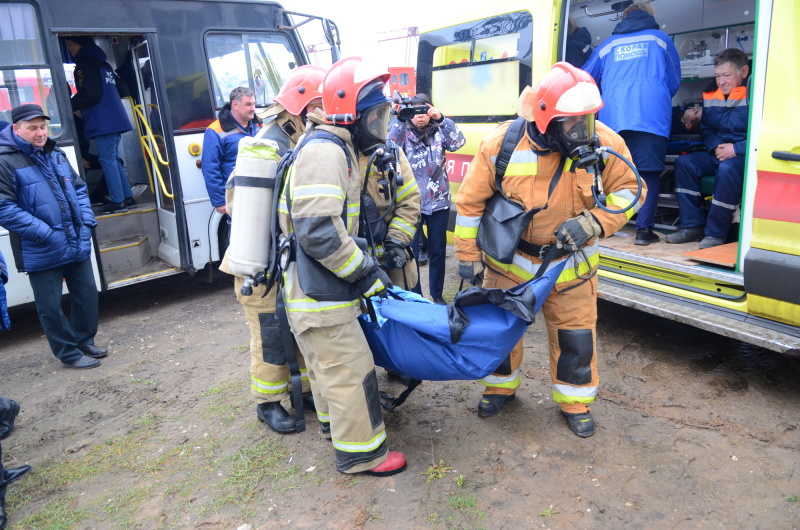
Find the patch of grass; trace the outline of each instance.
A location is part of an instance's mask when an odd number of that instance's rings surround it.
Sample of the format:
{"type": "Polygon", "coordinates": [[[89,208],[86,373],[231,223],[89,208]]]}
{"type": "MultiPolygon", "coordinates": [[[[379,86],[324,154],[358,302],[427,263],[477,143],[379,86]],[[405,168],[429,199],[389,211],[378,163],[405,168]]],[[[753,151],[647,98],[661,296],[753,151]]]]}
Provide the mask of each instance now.
{"type": "Polygon", "coordinates": [[[89,516],[86,510],[80,509],[75,506],[75,495],[68,495],[53,502],[46,504],[38,511],[22,520],[16,521],[15,526],[19,528],[29,528],[55,530],[68,529],[73,528],[83,521],[89,516]]]}
{"type": "Polygon", "coordinates": [[[427,477],[426,483],[430,483],[431,481],[443,478],[446,474],[452,470],[452,467],[446,466],[444,461],[440,460],[438,464],[433,464],[429,466],[427,470],[419,473],[421,475],[426,475],[427,477]]]}
{"type": "Polygon", "coordinates": [[[298,465],[283,470],[283,464],[289,455],[287,449],[278,441],[273,438],[262,438],[257,443],[245,446],[239,453],[222,459],[218,463],[227,468],[229,473],[222,483],[222,487],[234,494],[239,500],[246,501],[253,499],[260,490],[259,485],[271,478],[271,482],[297,475],[299,470],[298,465]]]}
{"type": "Polygon", "coordinates": [[[152,427],[156,425],[164,419],[162,415],[154,412],[150,412],[136,419],[133,423],[134,427],[141,428],[147,428],[152,427]]]}
{"type": "Polygon", "coordinates": [[[250,346],[250,342],[248,341],[247,341],[235,347],[234,350],[240,352],[249,350],[250,346]]]}
{"type": "Polygon", "coordinates": [[[228,380],[216,387],[212,387],[199,395],[203,400],[203,407],[202,412],[207,416],[218,418],[226,422],[231,422],[237,418],[242,414],[246,401],[244,389],[246,385],[244,381],[237,378],[228,380]]]}
{"type": "Polygon", "coordinates": [[[456,484],[458,488],[463,488],[466,479],[463,474],[461,474],[457,477],[453,478],[453,480],[456,484]]]}
{"type": "Polygon", "coordinates": [[[123,470],[137,471],[141,464],[140,457],[145,451],[145,443],[153,434],[148,431],[137,431],[125,437],[107,440],[88,449],[82,457],[74,460],[67,460],[63,459],[52,462],[47,462],[39,466],[37,470],[23,485],[22,494],[34,493],[48,495],[59,492],[67,485],[86,479],[92,478],[102,473],[111,471],[116,472],[123,470]]]}
{"type": "Polygon", "coordinates": [[[431,513],[426,516],[426,521],[430,522],[431,523],[436,523],[439,518],[439,514],[435,512],[431,513]]]}
{"type": "Polygon", "coordinates": [[[449,502],[453,507],[457,509],[468,508],[475,508],[477,504],[476,497],[474,496],[463,496],[457,495],[449,498],[449,502]]]}
{"type": "Polygon", "coordinates": [[[558,511],[554,511],[554,507],[555,506],[551,505],[550,506],[538,514],[542,516],[549,518],[553,517],[551,516],[559,513],[558,511]]]}
{"type": "Polygon", "coordinates": [[[467,397],[467,393],[470,389],[470,386],[466,384],[460,384],[457,386],[457,390],[453,397],[454,401],[461,403],[462,402],[466,401],[467,397]]]}
{"type": "Polygon", "coordinates": [[[366,510],[368,517],[367,522],[372,521],[383,520],[384,518],[379,515],[378,514],[378,508],[377,506],[373,506],[371,507],[366,510]]]}
{"type": "Polygon", "coordinates": [[[800,502],[800,496],[794,495],[796,496],[786,497],[787,502],[788,501],[791,502],[800,502]]]}
{"type": "Polygon", "coordinates": [[[113,495],[102,507],[102,511],[110,516],[112,520],[118,528],[132,528],[135,526],[134,517],[138,512],[140,507],[147,499],[151,497],[151,493],[155,486],[154,484],[132,488],[113,495]]]}

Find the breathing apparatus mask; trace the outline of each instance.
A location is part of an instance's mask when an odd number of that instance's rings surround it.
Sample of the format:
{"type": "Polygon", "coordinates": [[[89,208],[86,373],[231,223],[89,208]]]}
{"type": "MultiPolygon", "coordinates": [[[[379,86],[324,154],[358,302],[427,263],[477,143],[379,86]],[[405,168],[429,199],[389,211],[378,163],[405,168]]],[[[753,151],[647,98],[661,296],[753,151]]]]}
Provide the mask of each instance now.
{"type": "Polygon", "coordinates": [[[624,213],[636,204],[642,192],[642,180],[637,170],[630,160],[606,146],[601,146],[595,130],[595,117],[594,113],[554,118],[550,121],[544,134],[540,133],[534,124],[530,123],[528,131],[534,141],[547,151],[560,153],[573,161],[573,168],[586,170],[593,175],[592,193],[596,203],[599,208],[610,213],[624,213]],[[628,207],[620,210],[612,210],[606,207],[602,179],[600,159],[601,153],[608,153],[620,159],[631,168],[637,178],[638,188],[634,199],[628,207]]]}
{"type": "Polygon", "coordinates": [[[568,158],[573,160],[576,168],[585,169],[598,163],[599,159],[596,151],[599,142],[595,132],[595,114],[591,113],[582,115],[570,116],[553,119],[548,126],[545,136],[550,147],[559,151],[568,158]]]}
{"type": "Polygon", "coordinates": [[[357,118],[352,130],[356,146],[360,152],[367,154],[383,143],[387,139],[390,120],[391,107],[390,100],[383,93],[383,83],[381,83],[371,90],[367,89],[366,95],[359,98],[357,105],[357,118]]]}

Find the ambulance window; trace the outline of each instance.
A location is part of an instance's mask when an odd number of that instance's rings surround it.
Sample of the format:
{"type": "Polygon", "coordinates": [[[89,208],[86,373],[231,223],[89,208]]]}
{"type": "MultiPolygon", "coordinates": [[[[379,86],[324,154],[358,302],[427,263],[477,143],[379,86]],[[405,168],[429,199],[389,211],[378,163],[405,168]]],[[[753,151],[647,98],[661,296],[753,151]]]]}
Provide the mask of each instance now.
{"type": "MultiPolygon", "coordinates": [[[[50,137],[59,137],[62,131],[59,109],[56,104],[51,70],[46,62],[41,42],[38,21],[34,7],[26,3],[0,4],[0,122],[10,122],[11,109],[23,103],[34,103],[42,106],[45,113],[52,118],[48,123],[50,137]]],[[[69,87],[65,86],[63,91],[67,91],[69,87]]]]}
{"type": "Polygon", "coordinates": [[[520,92],[530,81],[530,66],[532,47],[532,19],[529,12],[523,11],[498,16],[433,32],[424,36],[427,42],[420,45],[421,54],[432,45],[431,60],[432,69],[430,76],[432,98],[446,115],[465,119],[490,116],[513,116],[516,112],[516,104],[520,92]]]}
{"type": "Polygon", "coordinates": [[[288,39],[281,35],[259,34],[233,34],[213,33],[206,36],[206,44],[216,109],[220,108],[229,101],[230,92],[235,88],[242,86],[249,87],[255,91],[257,107],[271,105],[275,96],[297,62],[288,39]]]}

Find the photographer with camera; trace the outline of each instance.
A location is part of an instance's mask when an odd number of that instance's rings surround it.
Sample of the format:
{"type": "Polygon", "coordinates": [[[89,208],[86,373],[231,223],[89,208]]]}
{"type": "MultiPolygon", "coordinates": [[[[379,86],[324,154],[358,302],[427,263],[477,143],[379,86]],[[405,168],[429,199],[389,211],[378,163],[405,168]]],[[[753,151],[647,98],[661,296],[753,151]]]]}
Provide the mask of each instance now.
{"type": "MultiPolygon", "coordinates": [[[[393,108],[396,118],[389,131],[389,138],[395,141],[405,153],[409,161],[420,191],[421,201],[421,224],[427,225],[429,264],[429,291],[433,301],[439,304],[447,304],[442,297],[445,269],[446,233],[452,201],[445,166],[445,151],[458,151],[467,140],[451,119],[444,117],[426,94],[418,94],[410,98],[402,98],[397,92],[393,101],[393,108]]],[[[418,230],[411,244],[415,257],[419,259],[419,248],[422,231],[418,230]]],[[[415,292],[421,293],[421,286],[418,282],[415,292]]]]}

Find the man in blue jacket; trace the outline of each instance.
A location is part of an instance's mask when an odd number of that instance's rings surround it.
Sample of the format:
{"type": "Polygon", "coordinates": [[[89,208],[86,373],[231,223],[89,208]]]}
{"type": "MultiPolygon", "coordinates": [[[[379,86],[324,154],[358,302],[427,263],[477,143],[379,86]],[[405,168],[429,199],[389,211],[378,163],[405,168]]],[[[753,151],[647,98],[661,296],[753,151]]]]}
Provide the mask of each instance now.
{"type": "Polygon", "coordinates": [[[97,225],[88,199],[86,185],[75,173],[65,155],[47,135],[47,117],[38,104],[24,104],[12,109],[12,126],[0,131],[0,225],[10,232],[11,244],[17,269],[28,274],[39,318],[53,353],[65,367],[81,369],[97,367],[108,352],[94,345],[98,319],[98,295],[91,262],[92,244],[92,227],[97,225]],[[64,279],[71,297],[71,316],[68,320],[60,307],[64,279]]]}
{"type": "Polygon", "coordinates": [[[109,214],[125,212],[129,206],[135,205],[130,185],[119,157],[119,146],[122,134],[133,129],[121,101],[117,85],[117,77],[112,68],[106,61],[107,56],[94,42],[90,36],[73,36],[65,39],[67,48],[76,61],[76,65],[74,73],[77,92],[71,99],[72,110],[81,112],[86,140],[94,139],[100,164],[103,170],[110,197],[112,202],[102,208],[100,212],[109,214]]]}
{"type": "Polygon", "coordinates": [[[247,87],[237,87],[230,93],[230,101],[223,106],[218,115],[218,119],[211,124],[204,133],[203,146],[202,171],[211,204],[220,214],[227,215],[225,192],[225,185],[235,165],[239,141],[246,136],[253,137],[261,127],[261,121],[256,115],[256,100],[254,91],[247,87]]]}
{"type": "Polygon", "coordinates": [[[749,112],[745,82],[749,72],[748,57],[740,49],[730,48],[719,53],[715,58],[715,74],[717,89],[703,93],[702,136],[707,151],[691,153],[678,157],[675,164],[676,193],[679,207],[680,230],[665,237],[666,243],[683,243],[700,241],[699,248],[704,249],[724,244],[742,196],[749,112]],[[715,175],[713,196],[706,221],[699,181],[705,175],[715,175]]]}
{"type": "Polygon", "coordinates": [[[630,151],[634,162],[648,189],[645,203],[637,213],[635,245],[648,245],[661,239],[653,232],[660,186],[660,177],[665,165],[666,150],[671,128],[672,106],[671,99],[677,91],[681,82],[680,60],[676,49],[670,37],[659,29],[650,3],[641,2],[630,5],[623,13],[622,20],[614,29],[611,36],[598,46],[582,68],[592,75],[600,87],[605,105],[599,112],[599,119],[622,137],[630,151]]]}

